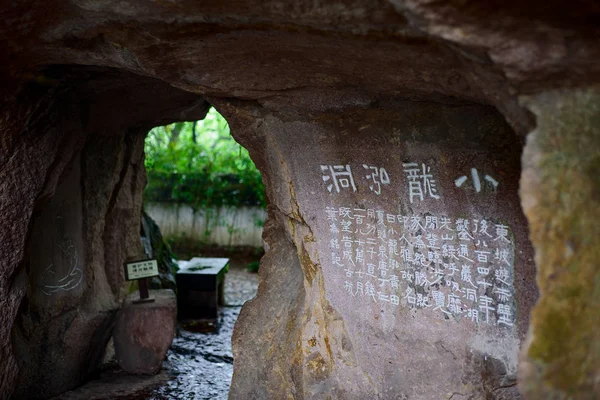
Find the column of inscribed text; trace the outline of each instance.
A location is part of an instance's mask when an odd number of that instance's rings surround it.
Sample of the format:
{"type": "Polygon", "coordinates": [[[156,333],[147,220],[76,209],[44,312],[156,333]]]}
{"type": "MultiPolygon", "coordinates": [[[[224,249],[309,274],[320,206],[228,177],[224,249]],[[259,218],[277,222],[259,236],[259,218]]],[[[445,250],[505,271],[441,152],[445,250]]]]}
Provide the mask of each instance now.
{"type": "Polygon", "coordinates": [[[513,281],[514,245],[508,225],[484,219],[466,218],[450,218],[446,216],[426,215],[397,215],[380,210],[343,207],[326,207],[325,216],[329,230],[329,266],[333,269],[348,297],[355,301],[363,303],[378,303],[385,307],[408,307],[419,310],[428,309],[443,318],[470,323],[495,325],[507,327],[513,326],[515,309],[513,281]]]}

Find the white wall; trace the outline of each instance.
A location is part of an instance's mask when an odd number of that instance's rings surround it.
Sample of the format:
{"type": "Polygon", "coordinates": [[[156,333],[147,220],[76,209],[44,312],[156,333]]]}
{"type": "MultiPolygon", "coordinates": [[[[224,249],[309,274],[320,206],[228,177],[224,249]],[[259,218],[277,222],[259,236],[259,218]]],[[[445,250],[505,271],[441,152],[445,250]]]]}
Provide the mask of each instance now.
{"type": "Polygon", "coordinates": [[[228,246],[247,246],[262,247],[262,225],[256,221],[264,222],[266,215],[266,211],[258,207],[225,208],[205,210],[200,210],[194,213],[191,207],[185,204],[165,203],[147,203],[145,207],[146,212],[156,221],[164,237],[182,236],[207,243],[228,246]],[[205,235],[206,230],[209,234],[205,235]]]}

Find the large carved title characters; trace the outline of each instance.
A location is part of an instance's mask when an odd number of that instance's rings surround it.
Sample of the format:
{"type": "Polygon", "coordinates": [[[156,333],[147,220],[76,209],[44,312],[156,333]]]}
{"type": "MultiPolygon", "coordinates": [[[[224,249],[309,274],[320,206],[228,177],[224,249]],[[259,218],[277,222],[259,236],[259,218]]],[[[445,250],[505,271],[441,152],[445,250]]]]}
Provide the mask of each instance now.
{"type": "MultiPolygon", "coordinates": [[[[483,324],[511,328],[515,324],[514,275],[514,240],[509,226],[493,217],[458,217],[430,212],[420,214],[400,215],[392,209],[365,209],[348,206],[330,206],[325,207],[321,215],[328,225],[328,250],[321,256],[325,268],[330,268],[340,291],[346,292],[346,299],[359,305],[378,303],[393,313],[396,307],[407,307],[417,310],[429,310],[440,318],[451,319],[460,323],[483,324]]],[[[348,165],[321,165],[322,180],[327,191],[332,194],[353,193],[362,185],[379,197],[392,180],[386,169],[365,164],[356,166],[348,165]]],[[[441,200],[433,169],[424,163],[409,162],[402,164],[404,174],[401,178],[410,205],[427,200],[441,200]]],[[[497,191],[499,181],[473,167],[467,174],[456,177],[453,183],[455,187],[480,193],[497,191]]]]}

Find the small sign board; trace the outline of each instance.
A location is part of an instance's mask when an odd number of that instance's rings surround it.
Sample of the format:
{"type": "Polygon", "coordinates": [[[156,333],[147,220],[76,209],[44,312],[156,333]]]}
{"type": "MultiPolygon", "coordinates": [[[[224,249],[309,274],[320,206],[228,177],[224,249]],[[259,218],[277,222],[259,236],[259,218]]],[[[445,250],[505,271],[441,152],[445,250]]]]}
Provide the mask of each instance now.
{"type": "Polygon", "coordinates": [[[133,280],[151,277],[159,275],[157,260],[155,259],[145,260],[133,261],[125,263],[125,280],[133,280]]]}

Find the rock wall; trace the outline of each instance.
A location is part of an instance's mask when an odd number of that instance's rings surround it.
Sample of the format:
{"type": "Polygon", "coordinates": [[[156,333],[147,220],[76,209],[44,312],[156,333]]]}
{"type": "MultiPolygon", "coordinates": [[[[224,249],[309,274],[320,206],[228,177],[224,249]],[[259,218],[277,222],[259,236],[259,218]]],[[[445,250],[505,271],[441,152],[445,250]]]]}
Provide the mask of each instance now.
{"type": "Polygon", "coordinates": [[[0,392],[4,398],[8,398],[13,391],[20,371],[15,354],[15,349],[11,338],[19,310],[29,285],[29,278],[25,267],[27,242],[32,217],[37,203],[51,195],[63,170],[72,158],[76,148],[81,146],[81,141],[73,137],[73,131],[59,129],[57,122],[56,98],[57,94],[44,90],[38,90],[34,87],[25,94],[18,97],[14,103],[3,111],[2,162],[0,169],[0,214],[4,222],[0,230],[0,257],[2,261],[2,268],[0,274],[0,326],[0,357],[2,364],[0,371],[0,392]],[[59,148],[64,158],[58,156],[59,148]]]}
{"type": "Polygon", "coordinates": [[[332,398],[432,399],[461,395],[476,398],[517,399],[516,376],[519,350],[527,331],[530,312],[537,295],[533,254],[518,195],[522,141],[493,108],[463,103],[420,103],[403,101],[380,104],[378,108],[358,106],[308,116],[281,114],[250,105],[225,105],[220,108],[238,133],[248,121],[234,122],[238,115],[250,114],[259,119],[254,134],[263,139],[265,157],[257,156],[269,179],[270,217],[286,228],[284,234],[264,235],[269,247],[261,272],[266,269],[268,290],[296,297],[294,310],[266,312],[268,295],[246,305],[234,335],[235,371],[230,398],[281,398],[292,392],[296,398],[332,398]],[[294,258],[303,272],[303,287],[287,290],[296,278],[284,279],[290,272],[268,258],[271,253],[280,253],[282,248],[296,249],[294,258]],[[276,351],[272,344],[288,342],[293,331],[296,340],[285,349],[285,357],[258,357],[276,351]],[[258,370],[268,372],[266,385],[256,385],[258,370]],[[281,377],[275,387],[271,375],[281,377]],[[263,341],[266,326],[271,337],[263,341]]]}
{"type": "Polygon", "coordinates": [[[600,316],[598,292],[598,258],[600,254],[600,231],[596,222],[600,213],[600,169],[600,97],[597,89],[554,92],[528,98],[527,102],[538,117],[538,127],[530,134],[523,156],[523,171],[520,191],[524,210],[531,224],[531,239],[536,249],[537,281],[542,295],[532,314],[529,343],[523,354],[521,388],[528,398],[564,399],[568,398],[595,399],[600,395],[598,380],[600,368],[600,355],[598,351],[599,331],[594,328],[600,316]]]}
{"type": "Polygon", "coordinates": [[[176,292],[176,280],[175,276],[178,267],[174,260],[174,256],[168,244],[163,239],[160,228],[152,218],[143,210],[142,215],[141,238],[144,249],[144,253],[147,257],[157,259],[159,275],[150,279],[149,285],[149,289],[170,289],[176,292]]]}
{"type": "Polygon", "coordinates": [[[105,346],[110,337],[114,314],[119,308],[121,298],[126,294],[121,265],[128,258],[140,258],[139,223],[141,216],[141,195],[145,182],[142,147],[145,132],[126,136],[103,137],[99,135],[87,138],[86,143],[74,159],[49,200],[34,215],[23,266],[30,281],[13,332],[13,345],[20,372],[15,398],[36,398],[49,396],[68,390],[91,374],[102,358],[105,346]]]}
{"type": "Polygon", "coordinates": [[[309,2],[305,1],[187,2],[87,2],[27,0],[0,6],[1,59],[0,212],[0,390],[2,397],[31,395],[38,381],[40,397],[77,385],[86,375],[60,374],[95,358],[122,293],[121,261],[138,250],[139,219],[141,136],[151,125],[202,117],[209,101],[222,112],[263,173],[270,202],[264,237],[269,249],[262,263],[259,296],[244,308],[234,336],[235,369],[231,398],[519,398],[515,384],[517,353],[521,349],[520,389],[531,398],[598,398],[599,353],[595,345],[598,237],[596,230],[598,148],[597,87],[600,80],[599,11],[595,3],[579,1],[434,2],[417,0],[309,2]],[[541,299],[530,313],[537,294],[528,230],[534,248],[541,299]],[[43,302],[45,289],[57,290],[55,302],[43,302]],[[80,277],[74,255],[85,260],[80,277]],[[56,273],[73,278],[65,287],[56,273]],[[38,332],[50,332],[47,344],[38,332]],[[57,336],[77,339],[61,343],[57,336]],[[453,225],[436,225],[449,218],[453,225]]]}
{"type": "MultiPolygon", "coordinates": [[[[115,71],[65,70],[54,72],[62,77],[40,105],[45,107],[30,115],[17,140],[24,150],[13,149],[11,161],[28,171],[17,176],[18,170],[5,164],[2,194],[5,219],[16,210],[21,212],[14,220],[24,225],[21,236],[16,235],[18,225],[5,225],[3,234],[12,240],[20,238],[20,242],[3,241],[4,260],[15,260],[5,267],[2,290],[15,298],[15,304],[3,308],[6,329],[2,348],[8,350],[2,369],[3,394],[18,398],[46,398],[70,389],[86,380],[100,362],[111,333],[114,317],[129,286],[123,279],[122,265],[128,258],[142,258],[143,252],[140,236],[142,194],[145,183],[143,164],[143,141],[147,130],[156,120],[152,103],[128,105],[134,110],[136,106],[145,106],[149,122],[142,120],[143,114],[127,118],[109,118],[118,93],[122,95],[136,80],[115,71]],[[21,199],[13,198],[21,184],[30,190],[21,199]],[[96,93],[100,87],[105,92],[116,91],[105,100],[96,93]],[[32,160],[44,161],[37,170],[33,169],[32,160]]],[[[156,97],[157,107],[166,108],[157,100],[171,99],[170,107],[182,100],[187,107],[198,98],[151,80],[144,85],[153,94],[162,93],[164,97],[156,97]]],[[[190,110],[190,114],[202,118],[207,108],[200,102],[198,108],[190,110]]]]}

